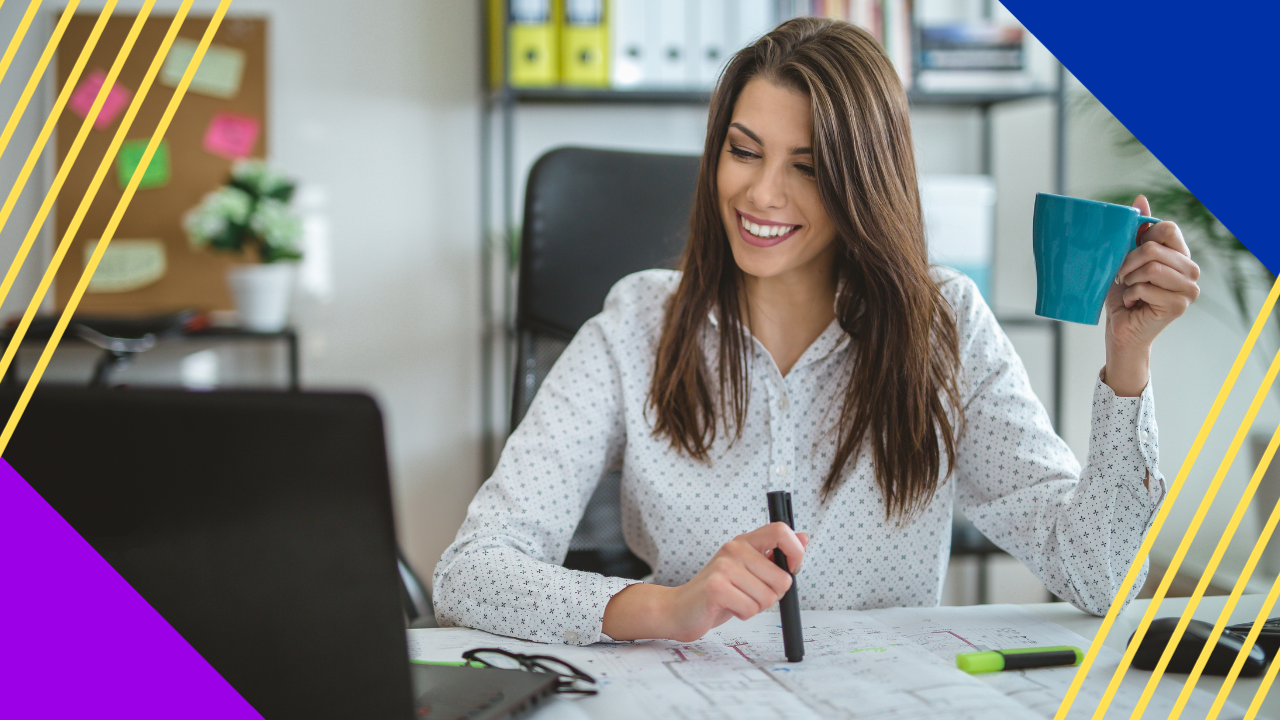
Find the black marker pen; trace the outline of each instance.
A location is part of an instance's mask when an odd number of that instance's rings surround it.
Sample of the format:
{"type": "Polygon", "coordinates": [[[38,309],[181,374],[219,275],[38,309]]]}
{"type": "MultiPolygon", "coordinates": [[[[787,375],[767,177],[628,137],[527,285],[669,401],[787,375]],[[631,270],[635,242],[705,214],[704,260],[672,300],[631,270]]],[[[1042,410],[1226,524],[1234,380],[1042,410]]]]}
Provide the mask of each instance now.
{"type": "MultiPolygon", "coordinates": [[[[779,602],[785,654],[788,662],[800,662],[804,656],[803,638],[800,617],[797,581],[793,575],[791,585],[779,602]]],[[[790,493],[785,491],[774,491],[767,493],[767,499],[770,522],[784,522],[794,530],[790,493]]],[[[784,553],[779,549],[773,549],[773,561],[781,568],[790,573],[788,561],[784,553]]]]}

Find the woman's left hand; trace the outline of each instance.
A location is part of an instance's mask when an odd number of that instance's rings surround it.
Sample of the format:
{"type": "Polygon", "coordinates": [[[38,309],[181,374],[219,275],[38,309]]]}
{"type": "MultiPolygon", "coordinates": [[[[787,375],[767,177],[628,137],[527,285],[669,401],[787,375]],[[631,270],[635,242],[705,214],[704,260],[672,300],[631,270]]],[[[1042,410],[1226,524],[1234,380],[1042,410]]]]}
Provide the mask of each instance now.
{"type": "MultiPolygon", "coordinates": [[[[1199,266],[1191,259],[1188,247],[1178,226],[1167,220],[1138,231],[1137,247],[1126,256],[1106,299],[1107,318],[1106,335],[1107,362],[1104,380],[1118,396],[1138,396],[1148,383],[1150,350],[1153,340],[1169,323],[1184,313],[1188,306],[1198,298],[1199,266]]],[[[1144,216],[1152,212],[1147,199],[1139,194],[1133,204],[1144,216]]]]}

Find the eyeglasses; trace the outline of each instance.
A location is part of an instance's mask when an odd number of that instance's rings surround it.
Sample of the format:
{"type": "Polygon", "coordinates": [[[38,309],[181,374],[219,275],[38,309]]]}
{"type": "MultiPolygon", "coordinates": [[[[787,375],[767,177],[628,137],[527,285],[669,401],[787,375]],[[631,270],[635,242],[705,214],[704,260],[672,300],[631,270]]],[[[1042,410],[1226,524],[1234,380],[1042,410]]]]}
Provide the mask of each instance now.
{"type": "Polygon", "coordinates": [[[598,692],[594,687],[584,687],[583,684],[595,685],[595,681],[593,677],[570,664],[555,657],[544,655],[525,655],[511,652],[497,648],[477,648],[466,651],[461,655],[464,660],[476,662],[490,668],[520,670],[549,673],[559,676],[555,692],[563,694],[594,695],[598,692]]]}

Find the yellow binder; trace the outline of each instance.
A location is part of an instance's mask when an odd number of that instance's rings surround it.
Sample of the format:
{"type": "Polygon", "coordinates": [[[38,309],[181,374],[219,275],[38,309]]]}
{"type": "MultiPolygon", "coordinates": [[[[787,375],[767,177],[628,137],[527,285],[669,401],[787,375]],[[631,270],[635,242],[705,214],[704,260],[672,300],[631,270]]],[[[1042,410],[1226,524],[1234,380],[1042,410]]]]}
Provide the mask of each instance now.
{"type": "Polygon", "coordinates": [[[561,53],[562,83],[567,86],[590,87],[605,87],[609,86],[607,0],[563,0],[565,4],[562,12],[561,53]]]}
{"type": "Polygon", "coordinates": [[[559,81],[558,64],[558,23],[552,0],[509,0],[508,47],[508,82],[513,87],[543,87],[556,85],[559,81]]]}

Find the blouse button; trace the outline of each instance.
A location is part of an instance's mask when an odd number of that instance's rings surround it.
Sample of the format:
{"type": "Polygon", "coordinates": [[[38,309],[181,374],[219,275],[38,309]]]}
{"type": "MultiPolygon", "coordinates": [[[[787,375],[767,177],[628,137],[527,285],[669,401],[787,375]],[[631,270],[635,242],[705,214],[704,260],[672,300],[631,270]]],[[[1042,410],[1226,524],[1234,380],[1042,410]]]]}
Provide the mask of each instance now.
{"type": "Polygon", "coordinates": [[[774,470],[777,475],[784,477],[788,474],[789,470],[788,466],[783,464],[779,464],[775,466],[774,470]]]}
{"type": "Polygon", "coordinates": [[[1145,429],[1139,431],[1139,438],[1141,442],[1147,442],[1149,434],[1145,429]]]}
{"type": "Polygon", "coordinates": [[[778,398],[777,404],[778,408],[785,411],[788,407],[789,403],[788,399],[786,395],[783,395],[778,398]]]}

